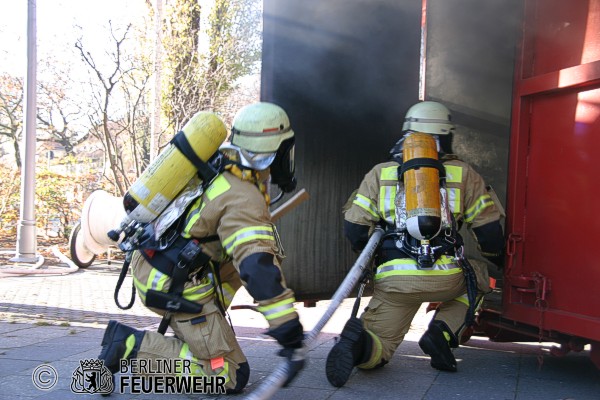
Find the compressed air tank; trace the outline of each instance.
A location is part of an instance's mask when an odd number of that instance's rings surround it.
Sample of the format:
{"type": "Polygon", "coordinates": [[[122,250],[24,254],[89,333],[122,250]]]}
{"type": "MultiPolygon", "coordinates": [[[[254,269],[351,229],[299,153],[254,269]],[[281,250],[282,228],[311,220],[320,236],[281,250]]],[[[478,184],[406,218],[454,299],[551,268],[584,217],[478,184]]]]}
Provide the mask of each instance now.
{"type": "MultiPolygon", "coordinates": [[[[403,176],[405,191],[407,219],[406,223],[409,234],[419,240],[430,240],[438,234],[441,228],[441,208],[439,178],[439,172],[436,168],[423,166],[407,170],[403,176]]],[[[403,146],[403,163],[416,159],[428,159],[438,160],[437,144],[433,136],[423,133],[413,133],[406,136],[403,146]]]]}
{"type": "MultiPolygon", "coordinates": [[[[144,223],[150,222],[158,216],[187,184],[197,172],[196,166],[172,143],[166,147],[129,189],[122,200],[128,219],[144,223]]],[[[192,150],[205,163],[216,152],[227,136],[227,132],[224,124],[214,113],[202,111],[194,115],[182,130],[192,150]]]]}

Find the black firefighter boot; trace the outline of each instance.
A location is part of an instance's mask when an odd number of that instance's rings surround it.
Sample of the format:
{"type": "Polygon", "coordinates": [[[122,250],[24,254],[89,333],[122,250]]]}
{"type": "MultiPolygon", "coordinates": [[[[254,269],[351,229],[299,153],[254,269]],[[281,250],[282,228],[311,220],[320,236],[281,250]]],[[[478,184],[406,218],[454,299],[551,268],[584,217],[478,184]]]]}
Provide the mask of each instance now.
{"type": "Polygon", "coordinates": [[[114,375],[119,369],[120,358],[135,358],[139,349],[145,333],[120,323],[114,320],[110,320],[102,340],[102,349],[98,359],[104,360],[104,364],[114,375]],[[129,339],[132,334],[133,338],[129,339]]]}
{"type": "Polygon", "coordinates": [[[419,345],[422,350],[431,357],[431,366],[436,369],[446,371],[457,372],[457,363],[450,347],[458,347],[458,341],[455,335],[444,321],[438,320],[432,320],[428,328],[419,341],[419,345]]]}
{"type": "Polygon", "coordinates": [[[354,367],[355,366],[365,362],[370,358],[371,348],[373,340],[369,334],[363,327],[363,322],[359,319],[354,317],[349,319],[341,333],[340,339],[333,347],[329,353],[326,362],[326,375],[329,382],[336,387],[341,387],[347,382],[354,367]]]}

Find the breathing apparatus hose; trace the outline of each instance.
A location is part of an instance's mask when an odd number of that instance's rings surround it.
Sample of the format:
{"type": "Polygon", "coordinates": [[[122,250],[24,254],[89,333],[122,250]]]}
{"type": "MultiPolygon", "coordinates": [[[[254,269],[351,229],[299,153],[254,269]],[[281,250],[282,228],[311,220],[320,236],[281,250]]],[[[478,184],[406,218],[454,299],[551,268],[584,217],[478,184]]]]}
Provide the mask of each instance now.
{"type": "Polygon", "coordinates": [[[464,248],[462,244],[456,248],[456,257],[457,263],[462,269],[465,280],[465,282],[469,304],[465,317],[465,325],[468,327],[473,325],[475,321],[475,313],[477,305],[477,278],[472,265],[464,256],[464,248]]]}
{"type": "Polygon", "coordinates": [[[362,296],[364,292],[365,287],[371,279],[372,273],[371,268],[367,267],[363,270],[360,280],[360,284],[358,292],[353,307],[351,317],[353,318],[357,316],[362,296]]]}
{"type": "Polygon", "coordinates": [[[127,310],[131,308],[135,301],[135,296],[136,292],[135,285],[132,284],[132,289],[130,302],[126,306],[122,306],[118,298],[119,292],[126,276],[128,271],[131,260],[131,252],[126,252],[125,259],[121,270],[118,279],[115,289],[114,294],[114,299],[116,304],[119,308],[123,310],[127,310]]]}
{"type": "MultiPolygon", "coordinates": [[[[325,325],[336,311],[342,302],[351,292],[360,279],[364,270],[370,267],[373,258],[381,242],[383,231],[381,228],[376,228],[370,237],[368,242],[350,270],[332,297],[329,306],[310,332],[305,336],[303,350],[299,352],[299,356],[304,356],[307,350],[317,337],[325,325]]],[[[260,383],[246,398],[246,400],[267,400],[271,398],[284,383],[288,378],[290,369],[289,362],[286,360],[278,365],[272,373],[260,382],[260,383]]]]}

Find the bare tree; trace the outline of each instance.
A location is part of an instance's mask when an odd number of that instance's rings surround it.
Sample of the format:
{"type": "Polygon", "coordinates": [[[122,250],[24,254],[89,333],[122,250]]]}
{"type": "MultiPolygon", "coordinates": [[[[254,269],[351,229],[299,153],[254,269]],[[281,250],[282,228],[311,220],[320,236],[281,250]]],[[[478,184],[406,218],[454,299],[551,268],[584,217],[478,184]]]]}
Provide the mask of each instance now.
{"type": "Polygon", "coordinates": [[[38,108],[37,113],[38,129],[47,134],[36,137],[38,141],[54,142],[60,144],[68,155],[74,155],[74,147],[88,139],[89,132],[76,125],[76,121],[83,118],[83,111],[80,103],[68,92],[70,72],[58,69],[58,62],[46,60],[44,71],[49,78],[38,81],[38,108]]]}
{"type": "Polygon", "coordinates": [[[20,170],[21,166],[20,148],[19,144],[21,139],[23,128],[23,79],[14,77],[5,74],[0,76],[0,136],[12,143],[14,150],[14,155],[17,168],[20,170]]]}
{"type": "Polygon", "coordinates": [[[123,90],[126,114],[119,122],[123,125],[124,130],[128,136],[129,152],[132,157],[131,161],[134,175],[136,178],[142,173],[149,162],[150,158],[150,139],[149,135],[150,129],[150,121],[149,108],[147,100],[148,88],[151,76],[148,63],[145,63],[145,69],[137,70],[132,70],[124,75],[123,86],[123,90]]]}
{"type": "Polygon", "coordinates": [[[109,22],[111,39],[114,46],[109,55],[110,61],[106,67],[100,65],[93,54],[85,48],[82,37],[74,44],[90,72],[93,91],[89,116],[92,128],[91,134],[100,140],[104,149],[110,176],[105,176],[115,187],[118,194],[123,195],[135,177],[139,175],[148,161],[148,140],[146,135],[148,124],[147,105],[145,99],[148,81],[151,74],[150,66],[145,57],[126,50],[126,45],[131,28],[130,24],[122,30],[116,29],[109,22]]]}

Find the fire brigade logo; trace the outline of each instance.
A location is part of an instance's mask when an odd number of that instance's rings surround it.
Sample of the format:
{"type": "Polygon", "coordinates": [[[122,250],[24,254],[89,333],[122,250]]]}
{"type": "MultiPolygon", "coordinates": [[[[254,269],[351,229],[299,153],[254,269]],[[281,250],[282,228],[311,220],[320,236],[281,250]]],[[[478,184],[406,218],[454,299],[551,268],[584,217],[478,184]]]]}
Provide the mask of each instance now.
{"type": "Polygon", "coordinates": [[[93,359],[87,360],[80,360],[80,366],[72,373],[71,391],[75,393],[92,394],[98,393],[103,394],[109,394],[113,392],[114,388],[114,383],[112,374],[109,369],[105,366],[103,360],[93,359]]]}

